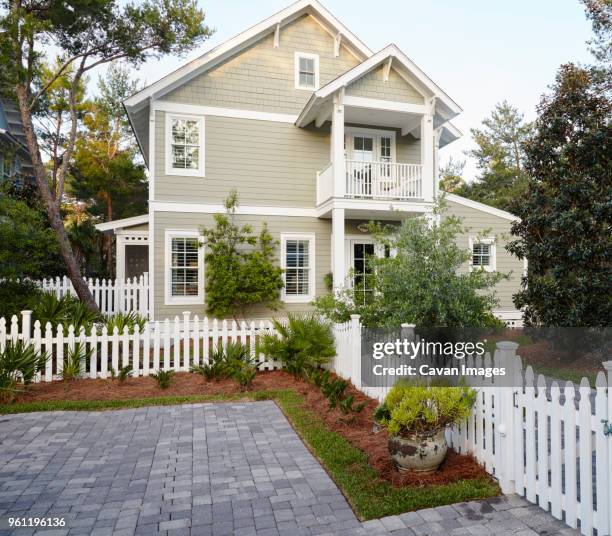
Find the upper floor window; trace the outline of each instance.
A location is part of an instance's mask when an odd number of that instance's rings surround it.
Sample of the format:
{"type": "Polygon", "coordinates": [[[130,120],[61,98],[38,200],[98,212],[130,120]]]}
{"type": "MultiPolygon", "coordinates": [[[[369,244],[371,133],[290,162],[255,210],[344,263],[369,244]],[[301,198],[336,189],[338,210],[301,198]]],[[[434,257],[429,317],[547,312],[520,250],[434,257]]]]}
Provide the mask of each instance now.
{"type": "Polygon", "coordinates": [[[295,55],[295,85],[296,89],[315,90],[319,88],[319,56],[315,54],[296,52],[295,55]]]}
{"type": "Polygon", "coordinates": [[[204,176],[204,118],[195,116],[179,116],[166,114],[166,174],[173,175],[204,176]]]}
{"type": "Polygon", "coordinates": [[[477,268],[483,269],[487,271],[495,271],[496,267],[496,255],[494,239],[490,238],[483,239],[477,238],[470,238],[470,247],[472,255],[471,265],[472,269],[477,268]]]}
{"type": "Polygon", "coordinates": [[[282,293],[282,299],[286,302],[308,302],[314,300],[314,287],[315,283],[314,274],[314,235],[305,235],[283,234],[281,237],[281,266],[284,270],[285,286],[282,293]]]}

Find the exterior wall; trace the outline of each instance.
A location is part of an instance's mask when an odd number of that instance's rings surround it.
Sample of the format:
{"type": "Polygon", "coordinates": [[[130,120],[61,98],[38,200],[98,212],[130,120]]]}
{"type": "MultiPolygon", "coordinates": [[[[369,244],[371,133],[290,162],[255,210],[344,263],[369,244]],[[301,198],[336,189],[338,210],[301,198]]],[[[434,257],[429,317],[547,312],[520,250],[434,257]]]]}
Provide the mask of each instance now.
{"type": "Polygon", "coordinates": [[[355,96],[386,100],[405,102],[415,104],[423,104],[425,99],[392,68],[389,73],[389,77],[386,83],[383,78],[384,66],[383,64],[369,73],[357,80],[347,87],[347,94],[355,96]]]}
{"type": "Polygon", "coordinates": [[[148,231],[149,227],[148,223],[143,223],[143,224],[126,227],[122,228],[121,231],[148,231]]]}
{"type": "Polygon", "coordinates": [[[329,132],[315,129],[303,129],[287,123],[209,116],[205,117],[205,177],[185,177],[177,175],[165,176],[165,112],[156,112],[156,125],[155,200],[160,201],[175,201],[220,203],[232,189],[238,190],[241,204],[248,205],[314,207],[316,196],[316,172],[324,168],[329,161],[329,132]]]}
{"type": "Polygon", "coordinates": [[[465,226],[469,227],[470,231],[459,239],[459,246],[469,249],[469,237],[481,235],[488,237],[495,237],[496,255],[496,268],[498,272],[510,274],[510,279],[501,281],[495,288],[499,301],[496,309],[509,311],[516,309],[512,300],[512,295],[520,289],[523,270],[523,262],[510,254],[505,247],[510,240],[510,230],[511,222],[506,219],[448,201],[448,214],[462,218],[465,226]]]}
{"type": "Polygon", "coordinates": [[[334,56],[334,41],[332,36],[308,14],[281,28],[280,46],[275,49],[273,31],[258,42],[211,70],[199,76],[164,96],[163,100],[172,102],[283,113],[298,114],[312,94],[310,91],[295,89],[294,68],[294,52],[303,52],[319,55],[320,86],[324,85],[358,64],[358,60],[341,45],[339,58],[334,56]]]}
{"type": "Polygon", "coordinates": [[[135,113],[132,119],[132,126],[134,130],[138,134],[140,146],[145,162],[149,163],[149,106],[147,106],[135,113]]]}

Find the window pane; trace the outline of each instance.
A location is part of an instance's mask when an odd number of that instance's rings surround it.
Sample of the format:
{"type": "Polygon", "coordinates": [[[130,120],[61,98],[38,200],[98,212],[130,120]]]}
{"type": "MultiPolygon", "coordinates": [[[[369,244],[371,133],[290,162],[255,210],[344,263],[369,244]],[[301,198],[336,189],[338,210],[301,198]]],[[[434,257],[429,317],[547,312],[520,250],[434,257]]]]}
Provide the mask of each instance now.
{"type": "Polygon", "coordinates": [[[185,142],[188,144],[192,144],[196,145],[199,144],[199,126],[197,121],[186,121],[185,134],[185,142]]]}
{"type": "Polygon", "coordinates": [[[309,254],[309,240],[287,240],[285,243],[285,295],[309,295],[309,265],[310,261],[309,254]]]}
{"type": "Polygon", "coordinates": [[[313,73],[308,73],[300,72],[299,77],[300,82],[300,86],[310,87],[314,87],[315,83],[315,78],[313,73]]]}
{"type": "Polygon", "coordinates": [[[198,260],[198,240],[195,238],[184,238],[178,237],[172,239],[171,246],[171,291],[173,296],[197,296],[198,292],[199,267],[198,260]]]}
{"type": "Polygon", "coordinates": [[[179,119],[172,119],[172,126],[171,154],[172,162],[172,168],[177,169],[184,169],[195,170],[199,169],[199,161],[200,125],[199,121],[179,119]]]}

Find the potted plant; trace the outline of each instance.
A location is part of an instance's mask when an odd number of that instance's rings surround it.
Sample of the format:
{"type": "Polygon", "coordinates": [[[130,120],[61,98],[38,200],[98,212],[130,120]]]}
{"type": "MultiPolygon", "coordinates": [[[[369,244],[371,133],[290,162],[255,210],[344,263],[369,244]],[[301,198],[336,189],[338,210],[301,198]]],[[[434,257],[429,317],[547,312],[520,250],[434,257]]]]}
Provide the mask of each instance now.
{"type": "Polygon", "coordinates": [[[437,470],[445,458],[447,447],[445,432],[446,428],[465,419],[469,416],[477,395],[476,391],[465,386],[451,387],[425,386],[399,382],[390,390],[383,404],[377,408],[374,418],[377,423],[388,430],[389,436],[388,448],[391,456],[400,471],[432,472],[437,470]]]}

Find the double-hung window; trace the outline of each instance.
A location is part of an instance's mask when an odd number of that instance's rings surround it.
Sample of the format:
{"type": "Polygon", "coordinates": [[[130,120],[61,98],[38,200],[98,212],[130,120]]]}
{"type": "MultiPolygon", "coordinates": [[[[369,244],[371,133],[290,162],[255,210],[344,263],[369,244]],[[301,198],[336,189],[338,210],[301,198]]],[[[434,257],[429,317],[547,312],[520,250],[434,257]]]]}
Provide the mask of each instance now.
{"type": "Polygon", "coordinates": [[[305,235],[283,234],[281,237],[281,265],[284,270],[284,275],[285,285],[281,295],[284,302],[309,302],[313,300],[315,295],[314,245],[315,243],[314,235],[305,235]]]}
{"type": "Polygon", "coordinates": [[[319,56],[315,54],[296,52],[295,55],[295,85],[296,89],[315,90],[319,88],[319,56]]]}
{"type": "Polygon", "coordinates": [[[483,269],[486,271],[495,271],[496,267],[496,251],[494,239],[490,238],[480,239],[482,238],[470,238],[470,247],[472,256],[471,265],[472,269],[483,269]]]}
{"type": "Polygon", "coordinates": [[[171,175],[204,176],[204,118],[195,116],[182,116],[166,114],[166,137],[167,141],[166,154],[166,174],[171,175]]]}
{"type": "Polygon", "coordinates": [[[175,304],[203,303],[203,250],[199,242],[199,233],[195,231],[166,231],[166,304],[175,304]]]}

